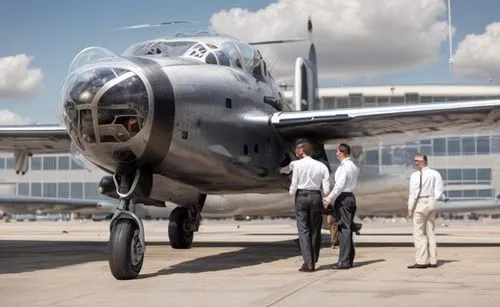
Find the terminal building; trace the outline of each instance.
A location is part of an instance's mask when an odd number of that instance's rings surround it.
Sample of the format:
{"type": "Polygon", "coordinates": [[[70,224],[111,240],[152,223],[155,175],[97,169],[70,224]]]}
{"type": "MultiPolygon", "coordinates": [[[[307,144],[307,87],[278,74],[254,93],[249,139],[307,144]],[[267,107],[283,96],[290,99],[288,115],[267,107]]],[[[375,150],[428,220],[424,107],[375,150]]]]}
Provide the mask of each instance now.
{"type": "MultiPolygon", "coordinates": [[[[378,147],[365,148],[360,165],[378,168],[380,174],[390,172],[392,168],[400,168],[402,164],[410,168],[413,164],[413,157],[416,152],[426,153],[430,160],[430,166],[440,171],[445,182],[445,190],[448,198],[455,200],[466,200],[495,197],[500,191],[500,170],[495,166],[500,156],[500,131],[493,131],[483,134],[459,135],[444,135],[431,139],[423,139],[403,144],[394,144],[389,140],[385,143],[380,143],[378,147]]],[[[69,154],[61,155],[45,155],[33,156],[29,162],[29,171],[23,176],[14,174],[12,154],[0,153],[0,193],[3,194],[38,197],[50,197],[80,199],[105,198],[97,192],[97,184],[105,173],[97,168],[86,169],[74,160],[69,154]]],[[[500,99],[500,86],[438,85],[421,86],[423,85],[400,86],[343,87],[319,88],[320,109],[336,109],[444,102],[472,100],[500,99]]],[[[331,164],[336,165],[335,151],[331,149],[328,153],[331,164]]],[[[291,99],[292,92],[285,92],[285,99],[291,99]]]]}

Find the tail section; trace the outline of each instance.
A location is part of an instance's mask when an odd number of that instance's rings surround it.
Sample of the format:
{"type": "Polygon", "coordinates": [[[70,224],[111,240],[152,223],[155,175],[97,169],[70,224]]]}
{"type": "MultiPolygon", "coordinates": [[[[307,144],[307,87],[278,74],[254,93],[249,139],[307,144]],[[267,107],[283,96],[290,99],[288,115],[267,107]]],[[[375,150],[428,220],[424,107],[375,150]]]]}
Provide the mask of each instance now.
{"type": "Polygon", "coordinates": [[[308,23],[308,28],[310,45],[308,59],[298,57],[295,64],[295,75],[293,101],[294,107],[296,111],[315,110],[319,109],[318,81],[317,64],[317,60],[315,48],[312,37],[312,22],[310,17],[308,23]]]}

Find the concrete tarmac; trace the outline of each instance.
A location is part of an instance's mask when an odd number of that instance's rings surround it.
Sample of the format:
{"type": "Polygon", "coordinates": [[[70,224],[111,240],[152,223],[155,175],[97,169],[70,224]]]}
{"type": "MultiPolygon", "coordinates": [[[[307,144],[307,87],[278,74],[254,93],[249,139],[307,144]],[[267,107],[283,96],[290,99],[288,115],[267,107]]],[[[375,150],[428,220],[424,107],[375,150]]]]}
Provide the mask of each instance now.
{"type": "Polygon", "coordinates": [[[147,245],[145,261],[140,275],[136,280],[124,281],[115,280],[110,273],[107,260],[108,223],[87,221],[57,222],[0,222],[0,306],[455,306],[498,306],[500,283],[500,222],[440,222],[437,226],[439,267],[409,271],[406,266],[413,263],[414,249],[412,243],[410,222],[398,221],[391,223],[380,221],[364,222],[361,236],[355,236],[356,250],[355,268],[343,271],[332,270],[331,266],[338,258],[338,249],[331,249],[326,231],[316,273],[304,273],[297,271],[303,262],[293,239],[297,238],[295,222],[290,220],[244,222],[226,221],[204,221],[190,250],[174,250],[168,245],[167,221],[145,221],[147,245]]]}

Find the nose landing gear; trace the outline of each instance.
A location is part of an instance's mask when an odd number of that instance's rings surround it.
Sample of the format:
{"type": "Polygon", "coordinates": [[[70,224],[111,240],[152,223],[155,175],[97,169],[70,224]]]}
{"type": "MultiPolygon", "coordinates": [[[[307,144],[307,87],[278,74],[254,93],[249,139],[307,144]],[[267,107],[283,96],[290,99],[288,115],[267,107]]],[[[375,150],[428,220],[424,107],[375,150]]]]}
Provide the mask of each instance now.
{"type": "Polygon", "coordinates": [[[110,227],[109,252],[109,266],[112,274],[116,279],[121,280],[132,279],[138,276],[143,264],[145,248],[145,239],[143,223],[134,212],[134,205],[131,199],[140,177],[140,170],[137,169],[133,172],[127,171],[113,176],[118,195],[120,196],[120,202],[116,212],[111,220],[110,227]]]}

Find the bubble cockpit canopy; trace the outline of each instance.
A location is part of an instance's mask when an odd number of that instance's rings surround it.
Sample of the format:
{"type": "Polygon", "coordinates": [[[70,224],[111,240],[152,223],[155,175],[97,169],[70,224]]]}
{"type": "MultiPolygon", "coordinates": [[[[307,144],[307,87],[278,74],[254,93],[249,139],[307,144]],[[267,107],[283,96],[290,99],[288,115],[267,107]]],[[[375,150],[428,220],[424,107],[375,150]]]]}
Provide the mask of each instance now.
{"type": "Polygon", "coordinates": [[[130,46],[123,52],[122,56],[148,56],[171,57],[182,57],[195,60],[202,63],[227,66],[243,70],[255,75],[257,67],[259,71],[256,74],[263,76],[269,76],[267,68],[261,55],[254,47],[244,42],[236,40],[231,38],[214,35],[199,35],[177,35],[172,38],[162,38],[138,43],[130,46]]]}

